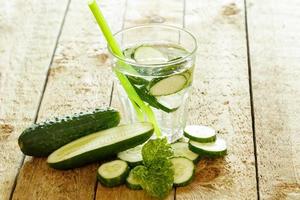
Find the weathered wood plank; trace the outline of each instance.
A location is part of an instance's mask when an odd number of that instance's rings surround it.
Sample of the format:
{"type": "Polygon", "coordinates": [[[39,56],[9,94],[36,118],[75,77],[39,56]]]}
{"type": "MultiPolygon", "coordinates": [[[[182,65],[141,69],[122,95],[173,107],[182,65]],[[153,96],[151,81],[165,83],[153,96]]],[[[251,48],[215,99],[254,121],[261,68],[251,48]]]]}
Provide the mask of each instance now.
{"type": "MultiPolygon", "coordinates": [[[[81,0],[72,0],[70,6],[58,45],[58,46],[51,69],[46,90],[44,96],[39,114],[39,121],[52,116],[62,115],[93,108],[101,106],[108,106],[112,85],[111,70],[107,62],[107,55],[105,45],[100,43],[104,41],[86,2],[81,0]],[[100,49],[101,45],[105,48],[100,49]]],[[[65,171],[60,171],[49,168],[43,158],[31,158],[27,157],[25,164],[21,169],[13,199],[49,199],[53,200],[58,199],[79,199],[90,200],[94,199],[96,179],[96,174],[97,164],[90,165],[82,168],[65,171]]],[[[103,1],[102,6],[109,23],[113,24],[112,29],[115,30],[121,27],[123,7],[123,1],[103,1]],[[113,12],[115,8],[119,12],[113,12]]]]}
{"type": "MultiPolygon", "coordinates": [[[[131,0],[127,2],[125,19],[124,20],[124,27],[128,27],[145,24],[154,23],[163,23],[175,25],[181,27],[182,25],[184,0],[176,1],[171,0],[159,1],[149,1],[131,0]]],[[[119,187],[111,189],[108,189],[98,184],[97,191],[96,200],[120,200],[118,199],[126,200],[146,200],[154,199],[147,195],[142,191],[138,191],[130,190],[124,186],[119,187]]],[[[119,100],[117,96],[116,87],[114,87],[114,92],[112,100],[112,105],[120,110],[122,110],[119,100]]],[[[174,189],[166,199],[173,200],[174,198],[174,189]]],[[[133,37],[135,35],[129,35],[133,37]]]]}
{"type": "Polygon", "coordinates": [[[252,73],[253,97],[255,120],[259,179],[260,193],[261,199],[300,199],[300,136],[299,138],[300,127],[299,123],[300,119],[300,70],[299,66],[300,60],[300,30],[299,21],[300,15],[299,11],[300,7],[300,2],[296,0],[292,0],[287,2],[276,0],[255,1],[249,0],[247,6],[251,65],[252,73]]]}
{"type": "Polygon", "coordinates": [[[0,150],[0,199],[8,199],[13,188],[15,178],[23,158],[23,156],[18,147],[17,142],[18,136],[25,127],[34,122],[39,103],[51,58],[67,4],[67,0],[60,1],[56,0],[44,1],[37,0],[33,1],[14,0],[12,1],[1,1],[0,12],[0,150]]]}
{"type": "Polygon", "coordinates": [[[191,0],[186,2],[186,11],[185,22],[186,28],[196,35],[198,42],[198,49],[192,96],[190,104],[190,110],[189,123],[194,124],[203,124],[211,126],[219,131],[219,135],[227,140],[228,146],[228,155],[224,158],[212,160],[203,160],[198,164],[196,176],[194,182],[186,187],[176,189],[176,200],[207,199],[247,199],[252,200],[257,198],[253,142],[252,134],[251,121],[250,101],[248,79],[247,56],[244,19],[244,6],[243,1],[239,0],[233,1],[219,1],[191,0]]]}

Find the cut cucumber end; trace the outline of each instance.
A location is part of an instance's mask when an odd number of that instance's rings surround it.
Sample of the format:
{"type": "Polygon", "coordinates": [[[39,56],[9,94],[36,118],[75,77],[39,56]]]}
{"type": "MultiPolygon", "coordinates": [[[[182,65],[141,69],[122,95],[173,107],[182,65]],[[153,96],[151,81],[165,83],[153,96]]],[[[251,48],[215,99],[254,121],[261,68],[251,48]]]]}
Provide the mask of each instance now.
{"type": "Polygon", "coordinates": [[[195,167],[194,163],[190,160],[184,157],[175,157],[171,159],[174,169],[174,181],[173,185],[176,187],[180,187],[185,186],[192,182],[195,172],[195,167]]]}
{"type": "Polygon", "coordinates": [[[194,141],[189,140],[189,149],[194,152],[200,155],[200,156],[209,157],[219,157],[223,156],[227,154],[227,147],[226,142],[224,139],[217,137],[215,142],[207,143],[201,143],[194,141]]]}
{"type": "Polygon", "coordinates": [[[153,79],[150,83],[150,87],[149,91],[151,95],[156,96],[165,96],[173,94],[178,92],[184,88],[185,88],[187,81],[186,77],[185,76],[180,74],[175,74],[177,75],[170,76],[166,78],[162,79],[153,79]]]}
{"type": "Polygon", "coordinates": [[[140,145],[133,148],[129,149],[125,151],[119,152],[117,155],[118,158],[122,160],[127,162],[128,163],[130,167],[134,167],[143,163],[142,152],[141,154],[142,146],[144,145],[140,145]]]}
{"type": "Polygon", "coordinates": [[[163,53],[156,49],[152,47],[146,46],[141,46],[137,48],[136,47],[134,54],[134,58],[137,63],[146,64],[152,64],[168,62],[168,57],[166,57],[163,53]]]}
{"type": "Polygon", "coordinates": [[[102,164],[98,169],[97,173],[97,177],[100,183],[105,186],[108,187],[114,187],[122,184],[125,183],[126,177],[127,177],[129,172],[129,168],[126,162],[121,160],[115,160],[110,162],[102,164]]]}
{"type": "Polygon", "coordinates": [[[80,138],[62,147],[55,151],[48,157],[47,161],[50,166],[57,169],[69,169],[74,168],[112,156],[116,155],[118,152],[126,150],[134,147],[145,142],[150,138],[153,133],[154,129],[152,124],[147,122],[141,122],[132,124],[124,125],[102,131],[97,132],[93,134],[80,138]]]}
{"type": "Polygon", "coordinates": [[[132,170],[131,170],[127,178],[126,179],[126,186],[131,189],[136,190],[141,190],[142,188],[138,180],[134,178],[133,173],[132,175],[132,170]]]}
{"type": "Polygon", "coordinates": [[[171,146],[174,152],[174,157],[184,157],[189,159],[195,163],[195,164],[199,161],[200,157],[199,155],[191,151],[188,146],[188,143],[184,142],[175,142],[177,143],[173,143],[171,146]]]}
{"type": "Polygon", "coordinates": [[[197,125],[189,125],[185,127],[184,132],[184,136],[190,139],[191,140],[199,142],[204,143],[214,142],[216,139],[216,131],[213,129],[207,126],[197,125]]]}

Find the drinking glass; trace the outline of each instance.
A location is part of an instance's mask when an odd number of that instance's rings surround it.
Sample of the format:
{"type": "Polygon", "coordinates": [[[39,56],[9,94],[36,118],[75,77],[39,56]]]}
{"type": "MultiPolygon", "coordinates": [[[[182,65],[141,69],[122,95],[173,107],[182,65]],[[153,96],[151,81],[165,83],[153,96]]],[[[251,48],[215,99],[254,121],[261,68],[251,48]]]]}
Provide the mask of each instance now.
{"type": "MultiPolygon", "coordinates": [[[[197,47],[196,39],[191,33],[181,28],[165,25],[143,25],[124,29],[114,34],[115,38],[119,44],[124,54],[131,54],[125,58],[114,53],[108,48],[112,57],[112,63],[113,69],[125,75],[131,83],[140,97],[153,111],[163,136],[166,136],[169,142],[173,142],[182,137],[187,118],[187,107],[190,90],[192,84],[195,60],[195,54],[197,47]],[[162,54],[157,53],[157,48],[162,54]]],[[[115,84],[122,107],[124,122],[134,122],[138,121],[137,115],[136,111],[119,81],[117,80],[115,84]]]]}

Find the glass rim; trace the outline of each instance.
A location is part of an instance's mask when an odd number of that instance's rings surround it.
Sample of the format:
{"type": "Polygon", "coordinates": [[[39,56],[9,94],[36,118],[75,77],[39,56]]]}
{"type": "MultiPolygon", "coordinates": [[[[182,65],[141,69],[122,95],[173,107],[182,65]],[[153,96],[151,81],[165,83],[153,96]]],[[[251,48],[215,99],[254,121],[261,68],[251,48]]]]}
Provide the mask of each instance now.
{"type": "Polygon", "coordinates": [[[171,29],[181,31],[189,35],[192,39],[194,43],[194,45],[193,50],[186,55],[179,59],[174,60],[172,61],[157,63],[146,64],[134,62],[127,58],[123,57],[121,57],[113,52],[109,46],[109,44],[107,44],[107,48],[111,55],[119,60],[128,64],[141,67],[145,67],[149,68],[152,66],[158,67],[159,66],[163,67],[166,66],[173,65],[184,62],[186,60],[194,55],[198,48],[197,43],[196,37],[190,32],[183,28],[171,25],[157,24],[148,24],[146,25],[142,25],[134,26],[122,29],[114,33],[113,36],[117,36],[117,35],[122,33],[125,32],[141,28],[146,28],[157,27],[171,29]]]}

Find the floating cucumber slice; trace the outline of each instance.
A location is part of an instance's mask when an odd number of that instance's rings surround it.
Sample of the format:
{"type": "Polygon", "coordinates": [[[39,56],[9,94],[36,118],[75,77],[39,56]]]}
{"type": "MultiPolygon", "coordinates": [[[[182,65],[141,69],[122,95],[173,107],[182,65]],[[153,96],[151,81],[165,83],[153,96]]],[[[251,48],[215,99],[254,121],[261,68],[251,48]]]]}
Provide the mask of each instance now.
{"type": "Polygon", "coordinates": [[[207,126],[197,125],[189,125],[185,127],[184,132],[184,136],[194,141],[200,142],[203,143],[212,142],[216,140],[216,131],[213,129],[207,126]]]}
{"type": "Polygon", "coordinates": [[[194,152],[207,157],[218,157],[226,155],[227,151],[227,147],[226,142],[224,139],[217,137],[215,142],[207,143],[202,143],[190,140],[189,143],[189,149],[194,152]]]}
{"type": "Polygon", "coordinates": [[[185,76],[181,74],[178,74],[171,76],[161,79],[162,78],[154,79],[150,82],[150,86],[149,91],[151,95],[156,96],[165,96],[173,94],[180,91],[181,90],[186,87],[187,80],[185,76]]]}
{"type": "Polygon", "coordinates": [[[120,185],[124,183],[129,172],[129,168],[126,162],[121,160],[115,160],[101,165],[98,169],[97,173],[97,177],[101,184],[108,187],[114,187],[120,185]]]}
{"type": "Polygon", "coordinates": [[[177,157],[183,157],[187,158],[191,160],[195,163],[197,163],[199,160],[200,156],[197,154],[191,151],[188,147],[188,143],[184,142],[175,142],[177,143],[173,143],[171,146],[174,152],[174,156],[177,157]]]}
{"type": "Polygon", "coordinates": [[[176,187],[185,186],[189,184],[193,179],[195,172],[195,167],[194,163],[190,160],[184,157],[175,157],[171,159],[174,169],[174,180],[173,185],[176,187]]]}
{"type": "Polygon", "coordinates": [[[117,157],[122,160],[127,162],[128,163],[130,167],[134,167],[138,165],[142,165],[143,161],[141,150],[143,145],[139,145],[135,147],[121,152],[117,154],[117,157]]]}
{"type": "Polygon", "coordinates": [[[131,189],[136,190],[141,190],[142,188],[138,180],[134,178],[133,173],[132,175],[132,170],[131,170],[126,180],[126,186],[131,189]]]}
{"type": "Polygon", "coordinates": [[[146,46],[139,46],[141,47],[136,48],[134,54],[134,58],[136,62],[143,64],[150,64],[167,62],[168,61],[168,57],[163,54],[163,53],[156,49],[152,47],[146,46]]]}
{"type": "Polygon", "coordinates": [[[168,113],[173,112],[176,110],[178,109],[176,108],[169,108],[165,106],[157,101],[156,97],[153,96],[149,94],[148,90],[144,86],[139,88],[135,86],[134,87],[137,93],[143,101],[147,102],[149,105],[153,107],[164,111],[168,113]]]}

